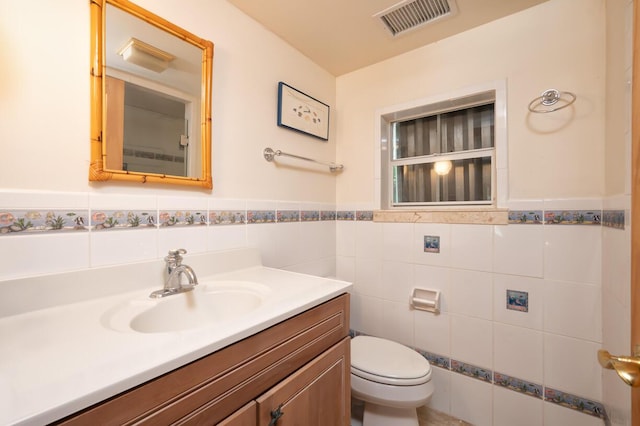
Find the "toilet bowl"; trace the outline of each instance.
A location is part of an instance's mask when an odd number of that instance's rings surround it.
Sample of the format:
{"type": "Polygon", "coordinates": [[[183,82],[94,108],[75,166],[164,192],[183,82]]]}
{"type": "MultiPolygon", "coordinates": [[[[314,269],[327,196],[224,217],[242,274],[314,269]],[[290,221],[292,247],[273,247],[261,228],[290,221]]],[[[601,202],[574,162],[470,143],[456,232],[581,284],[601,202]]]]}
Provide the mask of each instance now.
{"type": "Polygon", "coordinates": [[[364,402],[363,426],[418,426],[417,408],[428,403],[434,390],[431,380],[431,368],[429,362],[417,352],[401,344],[384,339],[368,336],[356,336],[351,341],[351,384],[352,396],[364,402]]]}

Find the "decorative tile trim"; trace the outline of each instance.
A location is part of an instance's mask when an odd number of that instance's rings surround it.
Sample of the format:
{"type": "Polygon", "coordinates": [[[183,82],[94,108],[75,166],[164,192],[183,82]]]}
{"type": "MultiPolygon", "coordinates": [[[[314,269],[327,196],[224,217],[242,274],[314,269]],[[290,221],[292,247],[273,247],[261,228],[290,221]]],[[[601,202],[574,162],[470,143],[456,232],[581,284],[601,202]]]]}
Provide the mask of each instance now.
{"type": "Polygon", "coordinates": [[[494,371],[494,384],[507,388],[511,390],[529,395],[538,398],[543,399],[543,386],[538,384],[532,383],[531,382],[516,378],[500,373],[494,371]]]}
{"type": "Polygon", "coordinates": [[[179,211],[160,211],[159,216],[159,226],[162,227],[182,226],[201,225],[207,225],[207,214],[201,212],[179,211]]]}
{"type": "Polygon", "coordinates": [[[296,222],[300,221],[300,211],[296,210],[278,210],[277,213],[277,222],[296,222]]]}
{"type": "Polygon", "coordinates": [[[459,361],[451,359],[451,371],[453,371],[473,378],[490,383],[494,382],[493,381],[493,375],[492,371],[479,367],[459,361]]]}
{"type": "Polygon", "coordinates": [[[321,211],[320,214],[320,220],[325,221],[332,221],[336,220],[337,214],[336,216],[336,211],[321,211]]]}
{"type": "Polygon", "coordinates": [[[350,221],[355,220],[355,212],[353,211],[337,211],[336,214],[336,220],[341,221],[345,220],[350,221]]]}
{"type": "Polygon", "coordinates": [[[602,218],[602,225],[608,227],[619,229],[625,229],[625,210],[604,210],[602,218]]]}
{"type": "Polygon", "coordinates": [[[155,211],[137,210],[128,211],[124,210],[97,210],[92,212],[91,217],[91,226],[93,230],[134,229],[132,228],[145,229],[156,229],[155,211]]]}
{"type": "Polygon", "coordinates": [[[209,225],[238,225],[245,224],[246,220],[245,211],[229,211],[215,210],[209,212],[209,225]]]}
{"type": "MultiPolygon", "coordinates": [[[[524,380],[455,360],[417,348],[412,348],[426,358],[432,366],[441,368],[498,386],[552,403],[606,420],[607,416],[605,408],[601,403],[550,388],[524,380]]],[[[349,334],[352,338],[359,335],[368,335],[350,328],[349,334]]]]}
{"type": "Polygon", "coordinates": [[[90,224],[88,217],[88,210],[73,211],[69,210],[16,210],[14,211],[0,211],[0,235],[17,234],[26,234],[46,232],[52,231],[56,232],[71,231],[88,231],[90,224]]]}
{"type": "Polygon", "coordinates": [[[373,221],[373,211],[356,211],[356,220],[359,221],[373,221]]]}
{"type": "Polygon", "coordinates": [[[576,224],[581,225],[601,225],[602,210],[553,210],[551,211],[545,211],[544,216],[545,224],[565,224],[572,225],[576,224]]]}
{"type": "Polygon", "coordinates": [[[542,210],[529,211],[515,210],[510,210],[508,213],[508,224],[542,224],[544,217],[542,210]]]}
{"type": "Polygon", "coordinates": [[[559,405],[579,411],[583,413],[604,419],[606,418],[606,412],[604,406],[600,403],[576,396],[557,390],[550,388],[545,388],[544,395],[545,400],[559,405]]]}
{"type": "Polygon", "coordinates": [[[304,211],[300,211],[300,221],[306,222],[313,221],[319,221],[320,219],[320,212],[315,210],[302,210],[304,211]]]}
{"type": "Polygon", "coordinates": [[[252,210],[247,212],[247,224],[266,223],[276,223],[276,212],[273,210],[252,210]]]}
{"type": "Polygon", "coordinates": [[[414,348],[418,352],[428,360],[430,364],[435,366],[449,370],[451,369],[450,358],[446,357],[440,355],[414,348]]]}

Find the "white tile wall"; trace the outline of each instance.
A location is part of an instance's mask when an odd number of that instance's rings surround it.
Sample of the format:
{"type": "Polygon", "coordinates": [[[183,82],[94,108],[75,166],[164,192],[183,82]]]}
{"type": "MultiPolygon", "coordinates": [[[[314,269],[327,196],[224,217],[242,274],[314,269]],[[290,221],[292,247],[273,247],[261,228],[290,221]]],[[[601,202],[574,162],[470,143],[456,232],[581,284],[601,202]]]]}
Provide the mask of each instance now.
{"type": "Polygon", "coordinates": [[[383,227],[382,223],[376,223],[369,221],[357,221],[355,224],[355,245],[356,255],[358,258],[376,260],[381,260],[383,255],[383,239],[382,235],[383,227]]]}
{"type": "Polygon", "coordinates": [[[417,264],[422,264],[436,266],[449,266],[451,262],[451,254],[452,250],[451,241],[451,225],[445,224],[422,224],[414,224],[413,253],[413,262],[417,264]],[[424,236],[436,236],[440,237],[440,253],[424,252],[424,236]]]}
{"type": "Polygon", "coordinates": [[[573,226],[561,225],[553,226],[544,226],[544,244],[545,250],[544,263],[545,267],[544,277],[551,280],[572,281],[600,285],[601,279],[601,250],[602,230],[600,226],[573,226]]]}
{"type": "Polygon", "coordinates": [[[543,271],[544,248],[543,241],[543,226],[535,225],[523,225],[519,226],[494,226],[494,261],[493,272],[533,277],[543,277],[543,271]]]}
{"type": "Polygon", "coordinates": [[[545,280],[544,285],[544,313],[543,324],[546,332],[597,342],[602,342],[602,320],[601,297],[601,287],[587,284],[568,282],[545,280]]]}
{"type": "Polygon", "coordinates": [[[491,273],[456,269],[451,269],[451,278],[449,308],[450,312],[484,319],[491,320],[493,316],[493,277],[491,273]]]}
{"type": "Polygon", "coordinates": [[[450,348],[451,342],[450,319],[448,313],[441,313],[437,315],[424,311],[414,311],[414,346],[435,354],[450,357],[451,352],[450,348]]]}
{"type": "Polygon", "coordinates": [[[124,230],[112,230],[101,232],[100,231],[92,232],[90,243],[91,263],[91,267],[130,263],[156,259],[160,257],[158,235],[159,231],[155,229],[135,230],[124,229],[124,230]]]}
{"type": "Polygon", "coordinates": [[[396,341],[405,345],[413,346],[414,337],[414,328],[409,324],[413,324],[413,312],[409,310],[407,301],[401,303],[391,301],[383,300],[381,304],[382,308],[380,315],[381,322],[380,327],[380,337],[396,341]]]}
{"type": "Polygon", "coordinates": [[[411,244],[414,224],[410,223],[382,223],[382,243],[383,251],[382,256],[384,260],[404,262],[410,262],[412,255],[412,246],[411,244]]]}
{"type": "Polygon", "coordinates": [[[493,369],[493,325],[491,321],[451,314],[450,316],[451,332],[451,357],[456,360],[471,364],[491,370],[493,369]]]}
{"type": "Polygon", "coordinates": [[[602,401],[602,391],[601,368],[598,363],[596,354],[601,344],[548,333],[544,335],[544,373],[545,385],[558,390],[598,401],[602,401]]]}
{"type": "Polygon", "coordinates": [[[408,308],[409,304],[409,297],[412,293],[414,285],[414,279],[413,275],[414,271],[413,264],[396,261],[382,261],[382,271],[380,295],[384,299],[397,302],[402,303],[408,308]]]}
{"type": "Polygon", "coordinates": [[[543,424],[543,401],[538,399],[496,386],[493,390],[494,403],[493,404],[493,426],[538,426],[543,424]]]}
{"type": "Polygon", "coordinates": [[[497,372],[521,379],[530,381],[537,384],[542,384],[544,381],[543,370],[543,333],[539,331],[529,329],[505,324],[495,323],[493,328],[494,334],[494,368],[497,372]]]}
{"type": "Polygon", "coordinates": [[[567,409],[552,403],[544,403],[543,410],[544,415],[542,424],[547,425],[578,426],[602,426],[605,424],[602,419],[582,414],[576,411],[567,409]]]}
{"type": "Polygon", "coordinates": [[[455,265],[456,268],[480,271],[492,271],[493,251],[491,248],[493,240],[493,227],[486,225],[456,225],[451,227],[451,265],[455,265]]]}
{"type": "Polygon", "coordinates": [[[187,254],[203,253],[208,251],[207,231],[199,226],[195,227],[171,228],[160,228],[158,234],[158,256],[165,254],[170,250],[181,248],[187,249],[187,254]]]}
{"type": "Polygon", "coordinates": [[[451,415],[458,418],[466,421],[476,426],[491,426],[493,423],[493,385],[458,374],[451,374],[450,378],[451,382],[451,415]]]}
{"type": "Polygon", "coordinates": [[[67,233],[54,235],[4,236],[0,237],[0,252],[3,258],[0,274],[0,279],[9,279],[42,274],[63,272],[89,268],[91,264],[90,238],[88,233],[73,234],[67,233]]]}
{"type": "MultiPolygon", "coordinates": [[[[601,245],[604,232],[616,232],[610,238],[621,244],[620,230],[609,231],[597,225],[521,225],[389,224],[388,223],[336,223],[338,252],[349,253],[336,261],[344,276],[355,276],[353,329],[367,333],[382,335],[429,352],[596,401],[602,401],[601,372],[595,354],[602,344],[601,303],[601,245]],[[414,310],[409,317],[403,303],[410,295],[412,278],[414,286],[441,290],[441,315],[414,310]],[[507,289],[528,292],[528,312],[509,310],[506,306],[507,289]],[[440,253],[424,253],[424,235],[440,236],[440,253]],[[354,240],[355,251],[339,247],[341,239],[349,244],[354,240]],[[405,256],[408,244],[410,257],[405,256]],[[379,248],[367,246],[379,243],[379,248]]],[[[543,410],[543,400],[435,367],[437,379],[445,386],[441,395],[437,388],[431,406],[474,424],[561,424],[548,421],[557,415],[550,410],[543,410]]],[[[579,200],[575,205],[566,200],[525,201],[519,204],[542,209],[544,205],[564,208],[570,204],[579,208],[593,205],[593,200],[579,200]]],[[[600,419],[560,407],[568,418],[584,419],[585,424],[601,424],[600,419]]]]}
{"type": "Polygon", "coordinates": [[[432,367],[432,380],[435,389],[431,399],[428,405],[431,408],[438,411],[449,414],[451,413],[451,377],[452,373],[448,370],[436,367],[432,367]]]}
{"type": "Polygon", "coordinates": [[[544,285],[543,279],[510,275],[494,274],[494,321],[539,330],[543,330],[544,285]],[[506,309],[506,289],[520,291],[528,292],[528,313],[513,310],[506,309]]]}

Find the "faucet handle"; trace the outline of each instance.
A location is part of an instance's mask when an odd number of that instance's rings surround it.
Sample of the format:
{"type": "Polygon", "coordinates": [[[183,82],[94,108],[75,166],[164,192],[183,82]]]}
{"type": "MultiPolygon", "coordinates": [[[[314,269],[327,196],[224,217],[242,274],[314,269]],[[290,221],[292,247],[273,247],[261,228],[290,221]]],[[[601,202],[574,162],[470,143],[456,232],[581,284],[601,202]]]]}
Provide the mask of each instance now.
{"type": "Polygon", "coordinates": [[[168,254],[165,258],[165,261],[168,262],[174,263],[179,266],[182,260],[182,254],[186,254],[187,252],[185,249],[181,248],[179,249],[173,250],[169,250],[168,254]]]}

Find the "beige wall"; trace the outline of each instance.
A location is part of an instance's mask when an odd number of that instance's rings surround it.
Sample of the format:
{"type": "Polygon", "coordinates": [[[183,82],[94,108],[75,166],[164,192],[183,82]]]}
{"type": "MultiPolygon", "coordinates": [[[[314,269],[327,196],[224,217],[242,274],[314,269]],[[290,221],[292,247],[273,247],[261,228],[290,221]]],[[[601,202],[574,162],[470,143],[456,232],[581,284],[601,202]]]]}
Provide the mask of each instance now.
{"type": "Polygon", "coordinates": [[[604,99],[605,63],[604,5],[602,0],[583,0],[578,8],[574,0],[552,0],[541,5],[439,42],[337,78],[338,108],[338,145],[337,158],[349,168],[338,178],[337,203],[373,203],[375,199],[374,188],[374,134],[376,109],[499,79],[507,80],[509,184],[509,199],[536,199],[601,197],[604,193],[604,99]],[[551,114],[530,114],[527,109],[529,102],[549,87],[576,93],[578,99],[574,107],[551,114]]]}
{"type": "MultiPolygon", "coordinates": [[[[631,94],[630,85],[632,69],[633,17],[633,0],[607,0],[607,5],[606,107],[605,194],[604,208],[624,210],[628,219],[624,231],[603,228],[602,267],[602,276],[603,348],[615,354],[627,354],[630,350],[631,320],[630,292],[631,272],[630,192],[631,178],[631,94]]],[[[609,370],[603,370],[602,374],[603,392],[603,400],[612,425],[631,425],[631,405],[630,388],[622,382],[616,374],[609,370]]]]}
{"type": "MultiPolygon", "coordinates": [[[[334,119],[329,143],[276,127],[277,83],[281,80],[335,107],[335,78],[323,70],[225,1],[205,1],[137,0],[136,3],[198,35],[215,42],[213,89],[213,197],[331,202],[335,201],[335,177],[327,173],[310,172],[308,168],[278,168],[262,159],[262,149],[267,146],[333,162],[335,155],[334,119]]],[[[0,2],[0,62],[2,66],[0,82],[0,137],[3,154],[0,158],[0,189],[139,193],[149,192],[149,187],[126,184],[88,184],[89,135],[89,2],[85,0],[44,1],[28,2],[10,0],[0,2]]],[[[177,193],[175,189],[154,187],[155,193],[177,193]]],[[[180,193],[199,196],[202,192],[181,189],[180,193]]]]}

